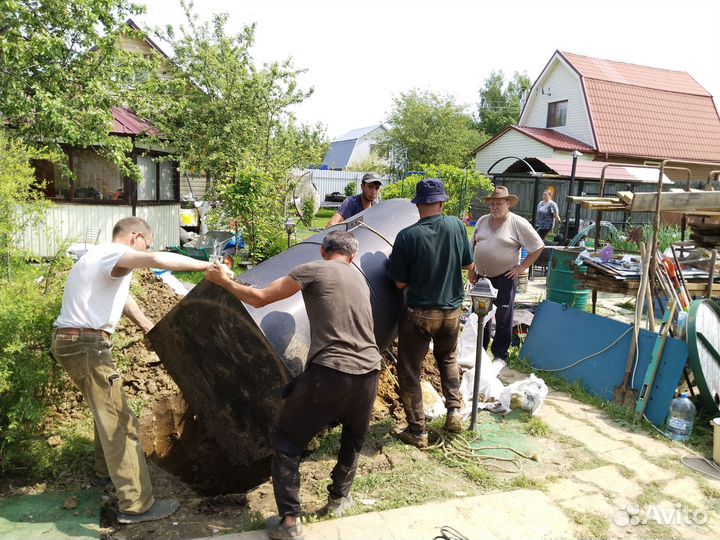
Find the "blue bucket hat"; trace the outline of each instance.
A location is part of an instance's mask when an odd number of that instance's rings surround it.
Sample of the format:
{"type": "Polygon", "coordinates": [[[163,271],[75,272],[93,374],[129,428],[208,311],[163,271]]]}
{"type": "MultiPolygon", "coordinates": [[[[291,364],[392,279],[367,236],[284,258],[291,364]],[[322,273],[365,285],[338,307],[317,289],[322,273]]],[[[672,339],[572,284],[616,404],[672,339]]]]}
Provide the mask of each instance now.
{"type": "Polygon", "coordinates": [[[437,178],[428,178],[420,181],[416,187],[416,197],[410,201],[414,204],[430,204],[443,201],[447,201],[449,198],[445,190],[443,182],[437,178]]]}

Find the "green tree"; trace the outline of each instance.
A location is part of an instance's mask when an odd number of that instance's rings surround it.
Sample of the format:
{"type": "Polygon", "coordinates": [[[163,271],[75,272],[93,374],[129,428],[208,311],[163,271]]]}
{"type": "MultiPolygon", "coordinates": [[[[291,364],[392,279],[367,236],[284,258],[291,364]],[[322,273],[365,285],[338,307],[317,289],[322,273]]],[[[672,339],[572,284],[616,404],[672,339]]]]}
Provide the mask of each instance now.
{"type": "Polygon", "coordinates": [[[442,164],[438,165],[423,164],[420,168],[424,171],[424,175],[411,175],[396,183],[384,187],[382,193],[383,199],[402,198],[410,198],[414,197],[417,183],[424,178],[438,178],[442,179],[449,197],[444,209],[445,214],[461,217],[465,216],[469,209],[472,198],[478,194],[491,192],[493,188],[491,181],[473,168],[464,169],[449,165],[442,164]]]}
{"type": "Polygon", "coordinates": [[[49,203],[44,200],[43,193],[36,189],[34,171],[30,164],[31,159],[45,157],[43,153],[28,148],[19,140],[8,137],[5,129],[0,129],[0,266],[3,270],[0,276],[0,281],[11,278],[10,273],[12,265],[12,260],[17,254],[16,244],[18,239],[27,227],[41,219],[43,211],[49,203]]]}
{"type": "Polygon", "coordinates": [[[289,60],[257,66],[252,55],[255,25],[248,25],[233,36],[226,31],[228,15],[215,14],[209,22],[200,22],[191,3],[182,1],[187,22],[177,29],[170,26],[156,33],[173,48],[173,61],[167,70],[152,72],[147,83],[149,92],[140,94],[132,108],[150,119],[172,142],[172,150],[183,171],[204,172],[207,180],[206,199],[217,198],[224,204],[209,217],[215,223],[231,219],[240,224],[252,256],[259,260],[275,254],[282,242],[286,212],[285,201],[290,185],[288,179],[291,167],[304,167],[321,161],[327,146],[324,127],[298,124],[290,109],[310,96],[313,90],[299,89],[297,78],[301,71],[294,68],[289,60]]]}
{"type": "Polygon", "coordinates": [[[479,116],[481,129],[490,136],[494,136],[510,126],[518,123],[521,111],[521,99],[524,93],[529,91],[532,83],[526,73],[515,72],[512,79],[506,85],[503,71],[493,71],[485,80],[483,89],[480,90],[479,116]]]}
{"type": "Polygon", "coordinates": [[[421,163],[444,163],[463,168],[472,158],[470,152],[485,139],[465,107],[456,103],[455,98],[426,91],[414,90],[394,98],[392,111],[386,121],[392,126],[384,139],[383,145],[390,155],[406,155],[406,170],[418,170],[421,163]]]}
{"type": "Polygon", "coordinates": [[[131,31],[124,22],[127,17],[142,12],[142,7],[127,0],[86,0],[78,1],[56,0],[0,0],[0,115],[13,134],[29,145],[47,147],[60,162],[61,144],[93,148],[113,161],[127,174],[134,176],[139,174],[128,157],[132,142],[129,138],[109,136],[112,123],[111,106],[122,106],[135,80],[138,69],[146,69],[149,64],[142,56],[121,50],[119,46],[119,37],[131,31]]]}
{"type": "Polygon", "coordinates": [[[322,127],[298,125],[289,108],[307,99],[313,91],[298,88],[297,77],[301,72],[288,61],[271,63],[262,67],[256,66],[251,50],[254,40],[255,24],[247,25],[235,36],[226,32],[227,14],[215,14],[210,22],[201,23],[193,10],[193,4],[182,1],[187,23],[176,28],[171,26],[155,32],[173,49],[173,60],[168,71],[154,73],[148,82],[150,92],[133,102],[133,109],[150,118],[160,131],[169,137],[182,170],[204,171],[208,179],[223,180],[234,178],[238,170],[255,167],[283,180],[291,166],[305,166],[320,161],[326,146],[322,127]]]}

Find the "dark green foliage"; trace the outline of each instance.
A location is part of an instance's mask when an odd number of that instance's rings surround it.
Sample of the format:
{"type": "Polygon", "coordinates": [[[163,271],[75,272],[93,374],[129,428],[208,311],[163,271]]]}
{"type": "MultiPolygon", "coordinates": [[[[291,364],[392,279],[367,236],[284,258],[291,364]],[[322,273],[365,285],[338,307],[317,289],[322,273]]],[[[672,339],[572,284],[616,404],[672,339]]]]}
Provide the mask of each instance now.
{"type": "Polygon", "coordinates": [[[120,36],[133,33],[124,22],[129,16],[143,12],[141,7],[126,0],[45,0],[41,2],[27,0],[5,1],[0,1],[0,114],[9,128],[28,145],[49,147],[57,157],[62,153],[60,143],[81,147],[91,146],[117,164],[127,174],[137,176],[138,172],[127,155],[132,145],[130,138],[110,136],[109,131],[112,124],[111,107],[124,106],[129,92],[140,92],[135,74],[149,70],[152,62],[137,54],[124,51],[118,46],[120,36]]]}
{"type": "Polygon", "coordinates": [[[420,166],[424,172],[424,176],[412,175],[399,182],[383,188],[382,194],[384,199],[401,198],[408,198],[412,199],[415,195],[416,185],[422,178],[441,178],[450,198],[445,204],[445,214],[463,217],[468,212],[471,200],[478,192],[485,193],[492,191],[492,184],[488,178],[473,169],[464,169],[448,165],[430,165],[424,164],[420,166]]]}
{"type": "Polygon", "coordinates": [[[529,91],[532,84],[526,73],[521,74],[516,71],[506,87],[503,71],[495,71],[486,79],[484,88],[480,90],[480,102],[479,107],[480,127],[488,136],[495,136],[509,126],[517,124],[521,113],[521,99],[524,93],[529,91]]]}
{"type": "Polygon", "coordinates": [[[405,163],[396,163],[396,172],[414,171],[421,170],[422,163],[442,163],[459,167],[463,167],[472,160],[471,151],[487,138],[480,130],[464,106],[456,103],[454,97],[441,95],[425,91],[413,90],[394,99],[392,111],[387,121],[392,127],[386,135],[382,147],[390,155],[406,155],[405,163]]]}
{"type": "MultiPolygon", "coordinates": [[[[52,325],[59,312],[62,296],[62,278],[56,274],[69,264],[65,259],[53,265],[42,267],[32,266],[15,258],[13,262],[12,281],[0,281],[0,470],[6,466],[6,452],[11,452],[27,440],[39,435],[39,428],[46,409],[63,385],[59,370],[49,355],[52,325]]],[[[22,451],[16,455],[22,457],[22,451]]]]}

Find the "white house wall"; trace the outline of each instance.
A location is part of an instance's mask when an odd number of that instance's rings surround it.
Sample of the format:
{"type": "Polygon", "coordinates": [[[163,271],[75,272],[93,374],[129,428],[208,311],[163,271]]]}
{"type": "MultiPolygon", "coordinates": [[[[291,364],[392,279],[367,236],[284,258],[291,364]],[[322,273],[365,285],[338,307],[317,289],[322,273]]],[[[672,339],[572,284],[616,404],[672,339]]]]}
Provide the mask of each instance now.
{"type": "MultiPolygon", "coordinates": [[[[476,169],[480,172],[486,173],[491,166],[499,159],[508,156],[514,156],[520,158],[531,157],[546,158],[550,158],[554,156],[553,149],[513,129],[511,129],[503,135],[480,150],[476,155],[476,169]]],[[[507,160],[497,165],[493,172],[500,172],[512,164],[514,160],[507,160]]]]}
{"type": "Polygon", "coordinates": [[[154,234],[153,248],[157,251],[161,251],[171,246],[179,246],[180,224],[179,205],[173,204],[174,205],[144,206],[140,206],[136,207],[136,216],[145,219],[153,230],[154,234]]]}
{"type": "MultiPolygon", "coordinates": [[[[20,247],[39,257],[53,257],[62,246],[94,239],[87,238],[93,230],[99,229],[98,243],[111,241],[113,225],[120,219],[132,216],[132,207],[128,205],[93,205],[71,204],[54,204],[47,210],[45,222],[27,229],[19,240],[20,247]]],[[[170,245],[177,245],[179,241],[179,205],[164,205],[156,207],[137,207],[137,215],[147,220],[155,233],[154,247],[158,250],[170,245]]]]}
{"type": "Polygon", "coordinates": [[[591,146],[596,147],[591,127],[586,103],[579,76],[560,59],[555,58],[546,72],[539,78],[534,87],[526,108],[519,121],[519,125],[541,128],[547,128],[547,112],[549,103],[566,100],[568,101],[566,126],[552,128],[559,132],[579,140],[591,146]]]}

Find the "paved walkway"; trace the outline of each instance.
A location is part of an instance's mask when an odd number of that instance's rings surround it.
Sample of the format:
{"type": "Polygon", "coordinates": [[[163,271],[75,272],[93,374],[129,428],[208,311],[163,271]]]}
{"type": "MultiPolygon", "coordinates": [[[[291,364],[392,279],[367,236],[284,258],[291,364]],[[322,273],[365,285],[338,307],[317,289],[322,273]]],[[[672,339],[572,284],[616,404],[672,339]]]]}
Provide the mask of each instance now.
{"type": "MultiPolygon", "coordinates": [[[[538,415],[561,440],[563,447],[576,450],[574,463],[570,463],[558,474],[541,479],[541,489],[520,489],[445,501],[306,524],[304,532],[307,539],[430,539],[439,535],[441,526],[451,526],[469,539],[646,538],[720,538],[720,483],[692,471],[680,463],[680,456],[692,454],[684,446],[624,429],[595,408],[581,403],[562,393],[552,391],[538,415]]],[[[223,536],[223,540],[246,540],[267,538],[263,530],[223,536]]],[[[507,381],[524,378],[524,374],[504,369],[502,376],[507,381]]],[[[546,450],[540,461],[565,460],[567,456],[557,457],[546,450]]]]}

